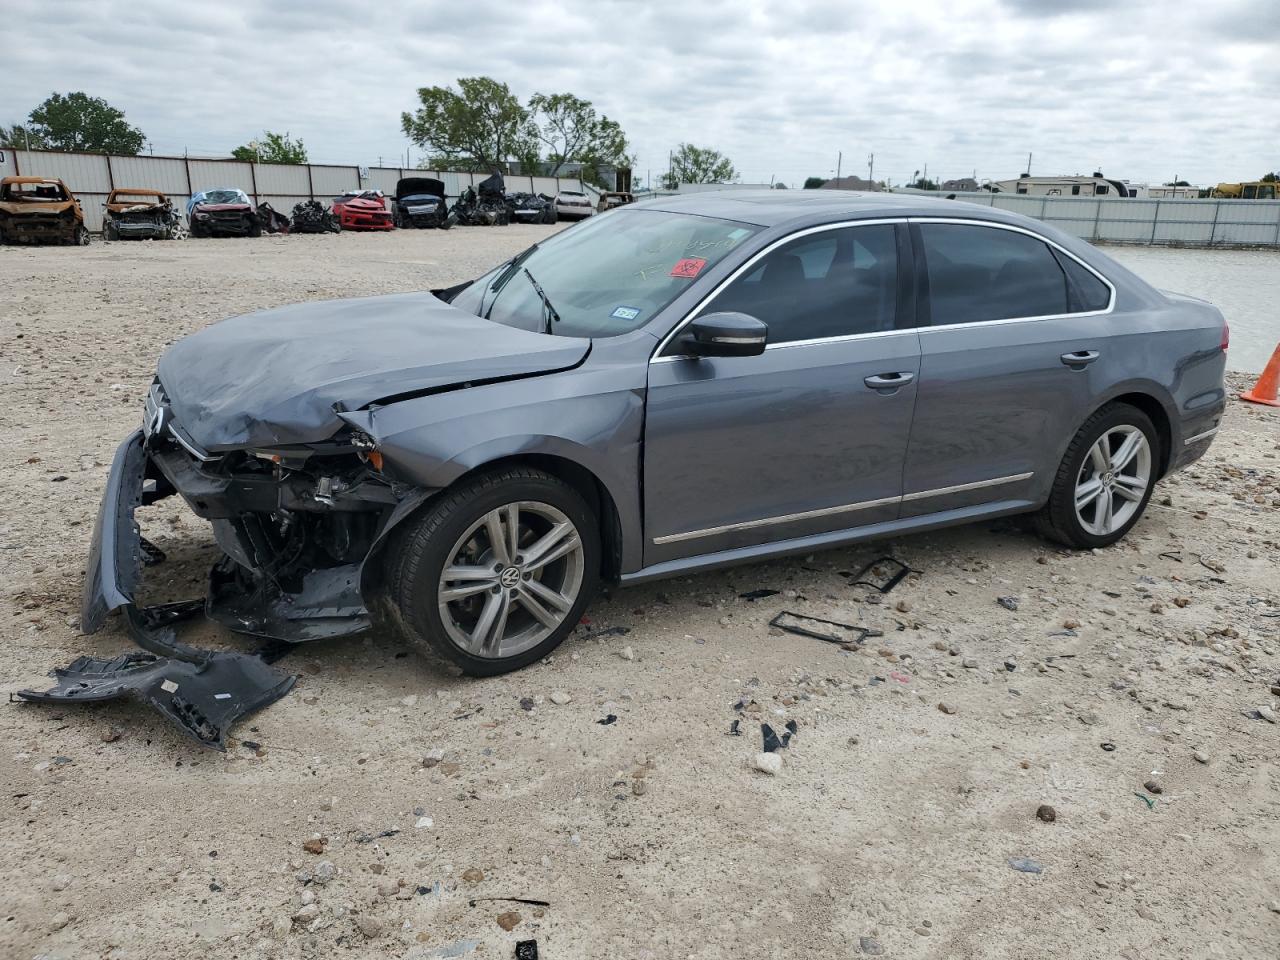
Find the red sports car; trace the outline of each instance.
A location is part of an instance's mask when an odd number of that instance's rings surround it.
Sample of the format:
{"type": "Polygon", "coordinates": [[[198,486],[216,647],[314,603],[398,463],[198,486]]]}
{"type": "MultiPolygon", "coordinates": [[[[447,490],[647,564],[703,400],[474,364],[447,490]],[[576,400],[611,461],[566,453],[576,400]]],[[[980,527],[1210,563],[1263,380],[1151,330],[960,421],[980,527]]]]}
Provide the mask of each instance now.
{"type": "Polygon", "coordinates": [[[333,199],[333,212],[338,216],[343,230],[394,230],[393,216],[386,204],[384,194],[376,189],[363,191],[350,191],[333,199]]]}

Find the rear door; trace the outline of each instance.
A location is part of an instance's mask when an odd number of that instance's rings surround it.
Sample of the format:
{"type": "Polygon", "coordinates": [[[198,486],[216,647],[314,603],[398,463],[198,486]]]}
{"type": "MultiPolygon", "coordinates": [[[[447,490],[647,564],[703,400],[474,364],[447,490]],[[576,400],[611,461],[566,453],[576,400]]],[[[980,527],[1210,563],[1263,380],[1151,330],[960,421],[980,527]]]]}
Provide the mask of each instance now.
{"type": "Polygon", "coordinates": [[[921,284],[921,373],[904,478],[903,519],[1004,500],[1024,506],[1041,498],[1048,489],[1064,447],[1091,410],[1108,347],[1106,315],[1113,307],[1113,288],[1079,260],[1030,231],[989,223],[921,220],[911,224],[921,284]]]}
{"type": "Polygon", "coordinates": [[[763,320],[769,327],[768,347],[761,356],[699,359],[683,355],[677,335],[651,361],[644,431],[645,565],[891,520],[896,517],[919,363],[917,331],[898,325],[900,311],[914,319],[907,225],[881,222],[813,229],[775,247],[743,267],[699,312],[742,311],[763,320]],[[900,247],[907,259],[899,269],[900,247]]]}

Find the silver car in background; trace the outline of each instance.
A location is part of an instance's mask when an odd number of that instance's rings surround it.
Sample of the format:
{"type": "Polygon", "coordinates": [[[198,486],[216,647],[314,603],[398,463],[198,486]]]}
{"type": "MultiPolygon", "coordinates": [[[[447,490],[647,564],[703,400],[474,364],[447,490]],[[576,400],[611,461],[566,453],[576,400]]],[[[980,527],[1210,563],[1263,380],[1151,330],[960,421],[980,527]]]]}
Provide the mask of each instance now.
{"type": "Polygon", "coordinates": [[[812,191],[742,192],[664,198],[625,206],[553,236],[472,282],[431,293],[301,304],[219,322],[171,346],[161,359],[142,428],[122,443],[112,468],[88,567],[82,625],[92,631],[120,607],[143,642],[158,619],[134,608],[143,552],[133,509],[175,493],[212,525],[220,550],[203,613],[235,631],[294,642],[355,633],[376,623],[405,633],[472,674],[498,674],[543,658],[571,632],[601,580],[627,584],[1014,514],[1030,514],[1040,533],[1073,549],[1107,547],[1138,523],[1158,479],[1204,455],[1224,413],[1225,320],[1209,303],[1158,291],[1096,249],[1043,223],[991,208],[910,196],[812,191]]]}
{"type": "Polygon", "coordinates": [[[582,219],[592,216],[596,213],[595,205],[585,193],[578,191],[560,190],[554,198],[554,207],[558,217],[566,219],[582,219]]]}

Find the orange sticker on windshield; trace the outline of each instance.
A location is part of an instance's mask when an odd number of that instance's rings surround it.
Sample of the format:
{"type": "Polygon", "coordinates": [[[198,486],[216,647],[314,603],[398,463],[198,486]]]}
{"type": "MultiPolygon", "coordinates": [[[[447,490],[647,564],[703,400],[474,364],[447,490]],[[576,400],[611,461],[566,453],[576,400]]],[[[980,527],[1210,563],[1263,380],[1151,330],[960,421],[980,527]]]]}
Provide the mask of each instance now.
{"type": "Polygon", "coordinates": [[[683,258],[676,263],[670,272],[670,276],[680,278],[695,278],[707,264],[706,260],[702,258],[683,258]]]}

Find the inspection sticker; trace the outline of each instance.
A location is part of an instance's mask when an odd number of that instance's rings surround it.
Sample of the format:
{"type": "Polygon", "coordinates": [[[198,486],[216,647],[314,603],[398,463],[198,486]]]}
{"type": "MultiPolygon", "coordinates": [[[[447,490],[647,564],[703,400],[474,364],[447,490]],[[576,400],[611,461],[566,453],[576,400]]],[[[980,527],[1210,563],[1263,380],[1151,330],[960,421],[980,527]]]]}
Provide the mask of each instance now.
{"type": "Polygon", "coordinates": [[[629,306],[619,306],[609,315],[613,318],[625,320],[633,320],[637,318],[641,312],[641,309],[629,306]]]}
{"type": "Polygon", "coordinates": [[[162,690],[169,693],[172,693],[178,690],[179,686],[176,682],[165,678],[160,685],[162,690]]]}
{"type": "Polygon", "coordinates": [[[684,258],[680,260],[675,264],[670,272],[670,276],[680,278],[695,278],[707,264],[706,259],[693,257],[694,258],[684,258]]]}

